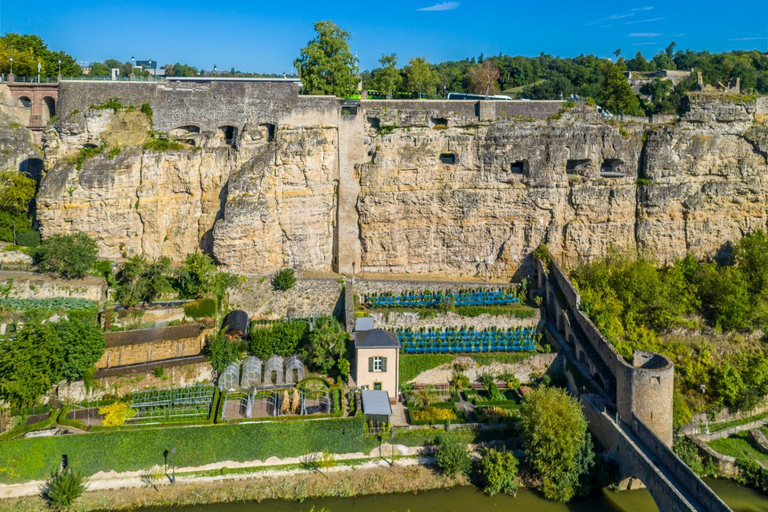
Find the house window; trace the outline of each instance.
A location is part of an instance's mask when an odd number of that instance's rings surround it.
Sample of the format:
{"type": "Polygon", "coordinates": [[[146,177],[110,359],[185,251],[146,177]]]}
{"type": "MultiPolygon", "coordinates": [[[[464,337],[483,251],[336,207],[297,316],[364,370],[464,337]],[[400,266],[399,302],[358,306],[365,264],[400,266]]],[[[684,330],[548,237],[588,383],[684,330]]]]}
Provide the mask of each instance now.
{"type": "Polygon", "coordinates": [[[382,371],[383,369],[383,358],[378,356],[373,358],[373,371],[378,372],[382,371]]]}
{"type": "Polygon", "coordinates": [[[374,385],[374,390],[382,390],[382,383],[380,382],[375,382],[374,385]]]}

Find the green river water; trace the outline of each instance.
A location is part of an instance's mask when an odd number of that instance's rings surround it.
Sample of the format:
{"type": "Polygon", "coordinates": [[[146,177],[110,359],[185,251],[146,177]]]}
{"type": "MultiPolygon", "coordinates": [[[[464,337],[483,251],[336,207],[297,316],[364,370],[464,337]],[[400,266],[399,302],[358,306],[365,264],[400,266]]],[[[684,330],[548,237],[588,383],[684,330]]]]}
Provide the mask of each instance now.
{"type": "MultiPolygon", "coordinates": [[[[144,512],[309,512],[314,505],[316,512],[324,507],[330,512],[475,512],[500,511],[545,512],[654,512],[658,510],[650,494],[646,490],[621,492],[606,491],[586,499],[576,500],[568,504],[553,503],[526,489],[521,489],[516,497],[502,496],[487,497],[474,487],[459,487],[445,490],[426,491],[415,494],[396,494],[347,498],[329,498],[310,500],[300,503],[284,501],[266,501],[258,504],[253,502],[218,504],[177,508],[161,508],[139,509],[144,512]]],[[[708,483],[735,512],[768,512],[768,496],[758,491],[740,486],[729,480],[706,479],[708,483]]]]}

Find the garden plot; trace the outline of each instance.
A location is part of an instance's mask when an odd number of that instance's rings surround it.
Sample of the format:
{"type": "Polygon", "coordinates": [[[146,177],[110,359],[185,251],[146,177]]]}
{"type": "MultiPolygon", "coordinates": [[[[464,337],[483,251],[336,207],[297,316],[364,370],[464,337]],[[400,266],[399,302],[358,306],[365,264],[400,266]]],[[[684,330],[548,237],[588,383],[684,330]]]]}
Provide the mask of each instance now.
{"type": "Polygon", "coordinates": [[[149,391],[135,393],[130,396],[130,407],[137,412],[136,416],[128,420],[128,424],[136,424],[162,422],[177,422],[200,421],[208,419],[215,394],[215,386],[207,385],[197,385],[191,387],[149,391]]]}

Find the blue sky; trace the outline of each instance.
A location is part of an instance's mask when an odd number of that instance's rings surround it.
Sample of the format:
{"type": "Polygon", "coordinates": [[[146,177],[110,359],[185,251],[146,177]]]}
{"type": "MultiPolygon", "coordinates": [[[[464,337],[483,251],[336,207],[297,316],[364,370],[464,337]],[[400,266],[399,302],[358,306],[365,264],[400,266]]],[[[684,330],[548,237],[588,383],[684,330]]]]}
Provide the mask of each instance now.
{"type": "Polygon", "coordinates": [[[494,1],[403,0],[335,2],[305,0],[271,1],[222,0],[218,1],[184,0],[37,0],[31,3],[20,0],[0,0],[0,32],[38,33],[54,49],[63,49],[80,60],[99,61],[112,57],[122,61],[151,58],[162,63],[182,62],[210,70],[215,62],[221,70],[231,68],[259,72],[290,72],[299,50],[313,35],[312,21],[331,19],[352,34],[352,50],[358,52],[361,70],[375,67],[382,53],[397,52],[401,65],[414,56],[426,56],[429,61],[458,60],[468,56],[505,54],[535,56],[542,52],[563,56],[591,53],[608,58],[618,47],[626,57],[641,51],[649,58],[673,40],[683,49],[718,51],[737,49],[768,50],[768,4],[765,0],[739,4],[701,0],[692,9],[689,2],[670,0],[663,2],[612,2],[494,1]]]}

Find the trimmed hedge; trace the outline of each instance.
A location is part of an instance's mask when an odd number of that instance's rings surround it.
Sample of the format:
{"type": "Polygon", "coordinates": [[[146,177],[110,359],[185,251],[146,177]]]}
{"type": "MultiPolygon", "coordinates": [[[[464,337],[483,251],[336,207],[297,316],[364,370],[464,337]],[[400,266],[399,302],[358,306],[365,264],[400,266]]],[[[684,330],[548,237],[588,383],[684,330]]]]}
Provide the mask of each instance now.
{"type": "Polygon", "coordinates": [[[47,478],[59,466],[62,455],[66,454],[72,467],[88,476],[100,471],[136,471],[163,464],[165,451],[177,446],[177,466],[195,466],[229,460],[241,462],[272,457],[297,457],[309,452],[324,451],[335,453],[368,452],[378,445],[377,439],[363,435],[364,418],[360,417],[321,421],[288,421],[233,425],[216,425],[194,428],[187,427],[153,428],[134,428],[108,432],[8,441],[0,444],[0,483],[16,483],[47,478]]]}
{"type": "Polygon", "coordinates": [[[207,317],[215,318],[217,311],[217,304],[215,299],[211,298],[204,298],[193,302],[185,304],[183,308],[185,316],[187,316],[196,319],[207,317]]]}

